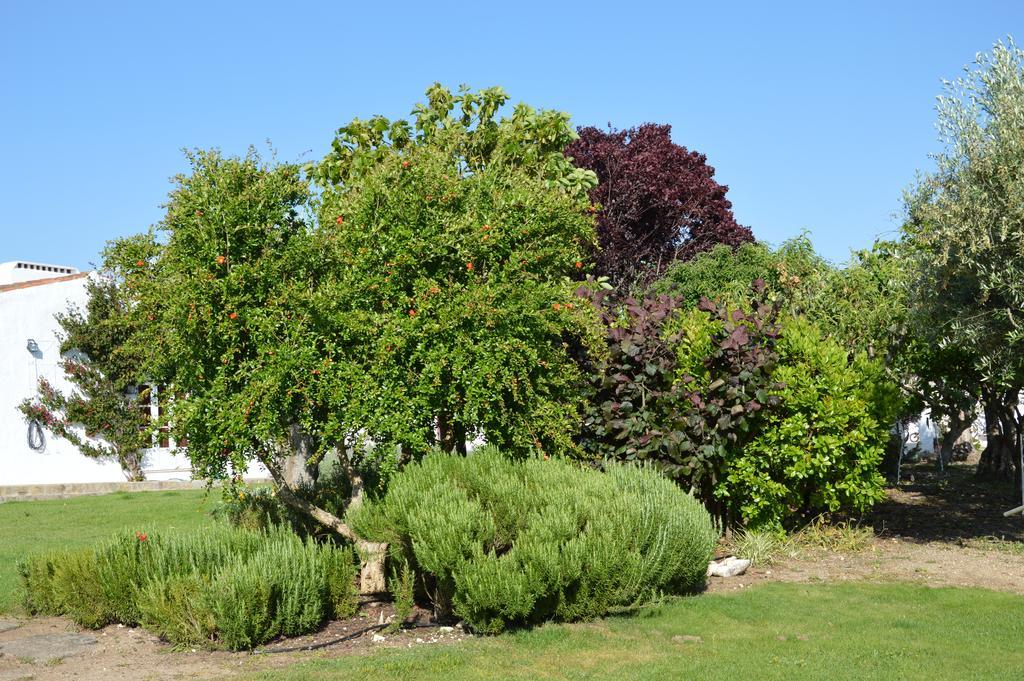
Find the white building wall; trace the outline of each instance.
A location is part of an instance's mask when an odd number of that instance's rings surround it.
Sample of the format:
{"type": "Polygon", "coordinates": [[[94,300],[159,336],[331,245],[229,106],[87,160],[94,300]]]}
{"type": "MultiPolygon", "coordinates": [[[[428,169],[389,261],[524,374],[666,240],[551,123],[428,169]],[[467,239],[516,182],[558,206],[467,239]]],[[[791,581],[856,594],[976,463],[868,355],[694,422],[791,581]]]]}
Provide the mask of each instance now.
{"type": "MultiPolygon", "coordinates": [[[[85,276],[70,278],[65,274],[57,272],[50,275],[61,280],[35,282],[17,287],[0,288],[0,485],[106,482],[123,482],[125,478],[118,463],[97,461],[84,456],[72,445],[47,433],[45,451],[37,452],[28,447],[26,422],[17,407],[21,401],[36,394],[37,378],[46,377],[58,390],[69,391],[71,387],[59,366],[60,356],[58,335],[59,327],[53,315],[68,309],[69,304],[84,306],[86,301],[85,276]],[[39,350],[33,354],[27,347],[29,338],[36,341],[39,350]]],[[[187,480],[191,478],[190,467],[187,457],[168,449],[154,448],[146,453],[143,465],[148,480],[187,480]]]]}

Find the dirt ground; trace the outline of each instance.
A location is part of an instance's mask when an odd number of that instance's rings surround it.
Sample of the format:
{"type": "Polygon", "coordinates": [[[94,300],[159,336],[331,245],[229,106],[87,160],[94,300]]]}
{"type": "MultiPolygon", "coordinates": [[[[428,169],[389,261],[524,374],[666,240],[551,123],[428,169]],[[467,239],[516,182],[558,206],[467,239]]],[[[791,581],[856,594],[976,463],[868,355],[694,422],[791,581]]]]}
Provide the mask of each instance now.
{"type": "Polygon", "coordinates": [[[929,462],[907,466],[900,485],[886,489],[886,499],[878,504],[867,517],[847,521],[871,527],[875,535],[869,546],[860,551],[840,553],[805,549],[783,556],[768,566],[756,566],[740,577],[729,579],[713,579],[709,584],[709,591],[726,591],[749,587],[767,580],[795,582],[874,581],[911,581],[933,586],[978,587],[1024,594],[1024,517],[1003,517],[1002,512],[1021,503],[1015,499],[1012,485],[978,481],[974,477],[974,465],[954,464],[941,474],[929,462]]]}
{"type": "MultiPolygon", "coordinates": [[[[143,629],[113,625],[94,632],[84,632],[97,638],[96,644],[85,646],[85,651],[60,660],[31,660],[0,654],[0,681],[67,679],[86,681],[190,679],[221,679],[261,670],[278,668],[317,658],[362,653],[383,647],[406,647],[453,644],[470,637],[460,628],[428,624],[429,613],[417,610],[410,627],[395,633],[386,632],[386,623],[394,613],[389,603],[364,603],[360,614],[350,619],[331,622],[314,634],[272,642],[251,653],[202,650],[175,650],[143,629]]],[[[24,620],[18,628],[0,632],[0,645],[7,641],[41,635],[84,631],[64,618],[47,617],[24,620]]]]}
{"type": "MultiPolygon", "coordinates": [[[[711,578],[707,591],[720,592],[749,588],[765,582],[908,581],[934,586],[978,587],[1024,594],[1024,518],[1002,518],[1002,511],[1014,506],[1011,489],[974,481],[970,466],[955,466],[941,476],[927,463],[907,469],[902,485],[887,490],[887,499],[861,522],[873,528],[875,536],[862,551],[836,553],[821,549],[803,549],[781,557],[770,565],[752,567],[745,575],[727,579],[711,578]]],[[[379,647],[406,647],[456,644],[468,637],[460,628],[429,625],[427,612],[417,612],[417,626],[393,635],[382,632],[392,612],[388,604],[365,603],[359,616],[344,621],[332,622],[316,634],[271,643],[254,653],[213,652],[201,650],[175,651],[144,630],[113,626],[91,633],[97,640],[82,653],[60,660],[36,661],[0,654],[0,681],[64,679],[91,681],[169,679],[214,679],[291,665],[311,658],[361,654],[379,647]]],[[[37,618],[21,622],[18,628],[0,632],[0,644],[29,636],[81,631],[63,618],[37,618]]]]}

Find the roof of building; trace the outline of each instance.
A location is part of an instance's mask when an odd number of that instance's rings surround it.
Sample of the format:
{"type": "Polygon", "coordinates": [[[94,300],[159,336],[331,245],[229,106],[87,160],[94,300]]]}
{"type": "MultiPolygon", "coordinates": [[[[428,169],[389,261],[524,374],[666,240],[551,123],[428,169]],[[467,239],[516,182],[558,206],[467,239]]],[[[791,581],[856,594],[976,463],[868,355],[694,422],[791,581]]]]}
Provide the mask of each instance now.
{"type": "Polygon", "coordinates": [[[79,273],[79,269],[69,266],[35,262],[20,260],[0,263],[0,285],[4,285],[39,279],[52,278],[79,273]]]}
{"type": "Polygon", "coordinates": [[[79,279],[88,276],[89,272],[79,272],[68,275],[23,281],[6,284],[0,284],[0,293],[10,291],[45,285],[79,279]]]}

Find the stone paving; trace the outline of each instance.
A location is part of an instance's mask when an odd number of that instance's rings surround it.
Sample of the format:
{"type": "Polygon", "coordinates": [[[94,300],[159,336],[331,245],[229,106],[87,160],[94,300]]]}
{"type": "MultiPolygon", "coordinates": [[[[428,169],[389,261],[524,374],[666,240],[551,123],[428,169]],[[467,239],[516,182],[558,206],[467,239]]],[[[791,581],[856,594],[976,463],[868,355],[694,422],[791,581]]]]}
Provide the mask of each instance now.
{"type": "Polygon", "coordinates": [[[50,663],[84,653],[92,646],[98,642],[96,637],[87,634],[73,633],[54,633],[50,634],[42,634],[0,642],[0,654],[13,657],[21,661],[32,662],[50,663]]]}

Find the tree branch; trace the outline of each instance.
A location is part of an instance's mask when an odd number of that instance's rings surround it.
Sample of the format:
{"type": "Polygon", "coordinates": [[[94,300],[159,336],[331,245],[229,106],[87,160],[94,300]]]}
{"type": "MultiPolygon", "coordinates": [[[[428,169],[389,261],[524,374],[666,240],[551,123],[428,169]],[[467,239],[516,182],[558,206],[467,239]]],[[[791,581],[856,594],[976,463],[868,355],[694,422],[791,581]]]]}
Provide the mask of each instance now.
{"type": "Polygon", "coordinates": [[[342,519],[327,511],[298,496],[285,482],[279,472],[268,466],[272,477],[278,486],[278,492],[282,501],[293,508],[311,517],[318,522],[345,538],[355,543],[360,540],[342,519]]]}

